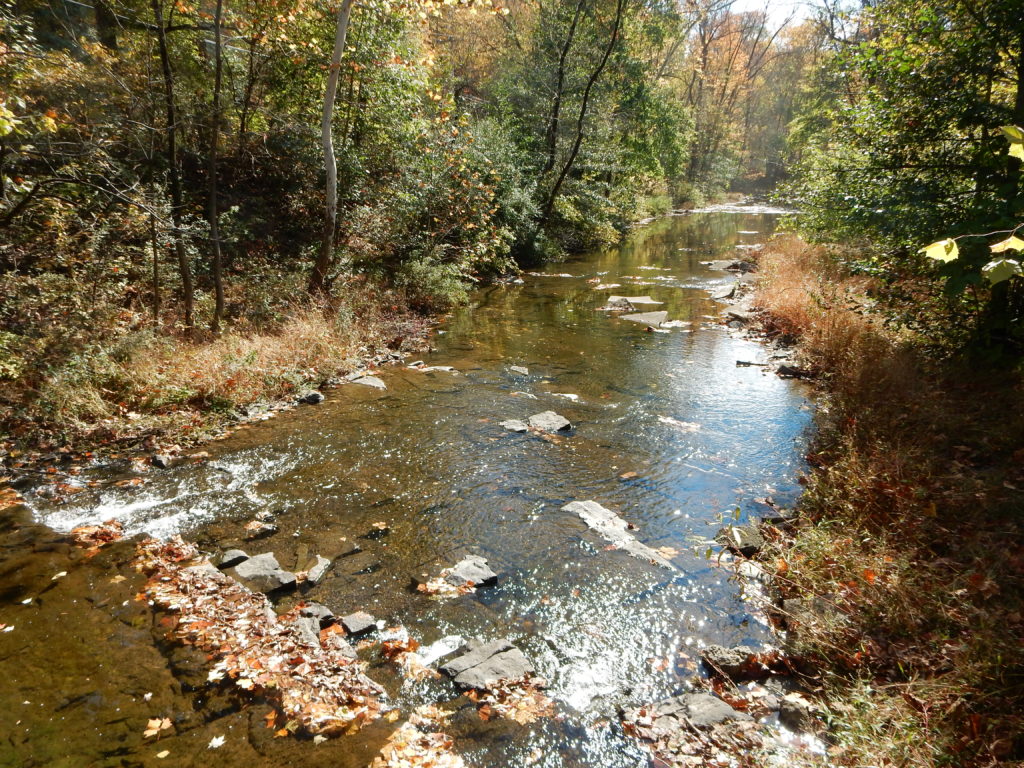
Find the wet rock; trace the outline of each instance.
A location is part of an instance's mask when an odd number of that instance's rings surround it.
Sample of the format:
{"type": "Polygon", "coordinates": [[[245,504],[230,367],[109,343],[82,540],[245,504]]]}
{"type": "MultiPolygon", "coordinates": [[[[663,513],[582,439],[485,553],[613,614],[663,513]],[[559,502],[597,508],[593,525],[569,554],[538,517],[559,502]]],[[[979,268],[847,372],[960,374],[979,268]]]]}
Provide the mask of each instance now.
{"type": "Polygon", "coordinates": [[[611,312],[624,311],[630,312],[636,309],[625,297],[617,296],[611,296],[605,305],[599,308],[599,311],[607,311],[611,312]]]}
{"type": "Polygon", "coordinates": [[[621,319],[640,324],[656,327],[667,320],[668,314],[666,311],[658,311],[656,312],[651,312],[622,315],[621,319]]]}
{"type": "Polygon", "coordinates": [[[150,459],[152,466],[162,469],[168,469],[174,465],[174,458],[167,454],[154,454],[150,459]]]}
{"type": "Polygon", "coordinates": [[[386,390],[387,388],[386,384],[378,377],[370,375],[360,375],[355,378],[349,379],[350,383],[371,387],[382,390],[386,390]]]}
{"type": "Polygon", "coordinates": [[[713,299],[722,301],[734,298],[737,288],[736,282],[726,287],[718,290],[712,293],[711,298],[713,299]]]}
{"type": "Polygon", "coordinates": [[[335,622],[335,617],[332,611],[321,603],[315,602],[307,602],[299,610],[299,615],[303,617],[315,619],[320,628],[326,627],[335,622]]]}
{"type": "Polygon", "coordinates": [[[776,372],[777,375],[783,378],[800,378],[804,377],[808,374],[804,369],[788,364],[782,364],[777,367],[776,372]]]}
{"type": "Polygon", "coordinates": [[[383,538],[390,534],[390,527],[388,523],[382,521],[373,524],[371,528],[362,538],[370,540],[375,540],[383,538]]]}
{"type": "Polygon", "coordinates": [[[745,646],[724,647],[719,645],[709,645],[701,653],[703,662],[713,674],[723,675],[735,682],[741,682],[759,679],[765,676],[766,671],[757,659],[757,653],[755,649],[745,646]]]}
{"type": "Polygon", "coordinates": [[[277,525],[263,520],[257,519],[251,521],[244,526],[245,535],[248,540],[253,540],[267,537],[277,533],[279,529],[277,525]]]}
{"type": "Polygon", "coordinates": [[[515,419],[512,419],[500,422],[500,426],[509,431],[514,432],[527,432],[529,429],[529,425],[523,421],[515,419]]]}
{"type": "Polygon", "coordinates": [[[479,556],[469,556],[450,568],[445,578],[448,582],[456,586],[469,584],[475,587],[494,585],[497,581],[497,575],[488,566],[487,560],[479,556]]]}
{"type": "Polygon", "coordinates": [[[553,432],[568,430],[572,429],[572,423],[560,415],[552,411],[546,411],[541,413],[530,416],[528,420],[528,426],[542,431],[553,432]]]}
{"type": "Polygon", "coordinates": [[[340,623],[348,635],[353,636],[357,636],[365,634],[376,629],[376,619],[371,615],[364,611],[358,611],[342,618],[340,623]]]}
{"type": "Polygon", "coordinates": [[[814,706],[806,699],[796,693],[790,693],[782,698],[779,708],[779,721],[789,729],[799,732],[810,732],[815,730],[818,723],[814,706]]]}
{"type": "Polygon", "coordinates": [[[745,273],[756,271],[756,266],[754,263],[742,260],[737,260],[732,262],[727,266],[726,266],[724,270],[745,273]]]}
{"type": "Polygon", "coordinates": [[[650,724],[642,728],[642,737],[659,743],[665,738],[691,727],[704,730],[732,722],[752,722],[753,718],[748,714],[734,709],[723,700],[709,694],[701,693],[687,693],[661,701],[648,708],[641,708],[646,711],[643,715],[640,709],[628,710],[623,719],[628,722],[644,722],[649,718],[650,724]]]}
{"type": "Polygon", "coordinates": [[[299,402],[303,404],[314,405],[322,403],[325,399],[322,393],[314,390],[299,398],[299,402]]]}
{"type": "Polygon", "coordinates": [[[256,591],[267,593],[294,587],[297,579],[293,573],[283,570],[273,554],[268,552],[251,557],[234,567],[234,574],[246,586],[256,591]]]}
{"type": "Polygon", "coordinates": [[[718,542],[727,548],[746,557],[753,557],[764,544],[764,538],[756,525],[752,524],[738,525],[728,525],[719,530],[715,537],[718,542]]]}
{"type": "Polygon", "coordinates": [[[529,375],[529,371],[528,368],[521,366],[514,365],[509,368],[511,372],[522,375],[529,375]]]}
{"type": "Polygon", "coordinates": [[[223,552],[216,558],[215,562],[218,568],[225,569],[236,566],[249,559],[249,555],[240,549],[230,549],[223,552]]]}
{"type": "Polygon", "coordinates": [[[642,305],[662,305],[664,302],[657,301],[648,296],[639,296],[635,297],[617,296],[614,295],[609,297],[608,302],[610,305],[625,302],[631,307],[642,305]]]}
{"type": "Polygon", "coordinates": [[[613,512],[593,501],[576,501],[564,506],[561,511],[577,514],[590,528],[617,547],[637,557],[654,563],[674,571],[676,567],[666,558],[655,550],[641,543],[628,533],[629,524],[613,512]]]}
{"type": "Polygon", "coordinates": [[[521,651],[506,640],[498,640],[487,642],[472,640],[466,645],[465,652],[440,667],[441,671],[453,678],[456,685],[464,689],[472,688],[483,689],[502,680],[514,680],[532,676],[535,670],[532,664],[521,651]]]}
{"type": "Polygon", "coordinates": [[[307,569],[307,584],[316,585],[322,581],[331,565],[331,561],[320,555],[316,555],[313,565],[307,569]]]}

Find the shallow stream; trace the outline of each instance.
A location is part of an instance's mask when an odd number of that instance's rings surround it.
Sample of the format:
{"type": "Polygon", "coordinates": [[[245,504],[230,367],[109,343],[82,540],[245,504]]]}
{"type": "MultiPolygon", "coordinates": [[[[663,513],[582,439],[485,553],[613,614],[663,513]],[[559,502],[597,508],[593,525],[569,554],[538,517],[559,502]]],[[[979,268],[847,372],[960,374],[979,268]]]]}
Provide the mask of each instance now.
{"type": "MultiPolygon", "coordinates": [[[[427,365],[453,367],[455,372],[386,368],[378,372],[387,390],[349,384],[327,392],[327,400],[245,428],[210,446],[208,463],[146,472],[144,485],[78,495],[63,506],[32,500],[35,524],[6,522],[0,560],[0,621],[14,628],[0,635],[0,673],[9,681],[0,697],[0,765],[125,765],[366,766],[394,724],[381,723],[360,734],[316,745],[306,739],[274,739],[262,726],[262,710],[204,698],[202,661],[154,643],[146,608],[131,599],[140,585],[116,580],[117,552],[80,564],[51,531],[118,517],[131,532],[180,533],[210,551],[239,546],[252,554],[272,550],[284,568],[301,570],[315,553],[335,561],[324,581],[304,595],[344,614],[361,608],[431,644],[448,636],[509,639],[522,649],[548,681],[561,717],[526,726],[467,717],[452,722],[455,748],[471,766],[637,766],[646,759],[617,725],[619,709],[678,694],[699,670],[699,649],[708,643],[770,645],[772,632],[750,610],[739,585],[714,560],[713,536],[723,522],[764,511],[755,499],[771,496],[785,505],[798,495],[801,445],[811,413],[800,385],[736,361],[765,362],[769,351],[723,325],[712,294],[736,278],[700,262],[736,258],[771,234],[778,215],[732,209],[667,217],[638,230],[621,245],[523,276],[523,283],[488,287],[439,324],[427,365]],[[677,572],[612,550],[576,516],[559,510],[571,500],[595,500],[634,524],[639,541],[669,553],[677,572]],[[470,553],[483,555],[500,577],[497,586],[445,602],[409,589],[412,575],[435,572],[470,553]],[[658,333],[599,310],[611,294],[652,297],[679,325],[658,333]],[[556,410],[575,425],[555,441],[505,431],[498,422],[556,410]],[[263,510],[274,511],[278,534],[246,542],[243,525],[263,510]],[[142,722],[158,715],[176,718],[175,733],[155,744],[142,739],[142,722]],[[226,743],[213,754],[206,745],[220,734],[226,743]],[[387,523],[389,534],[374,537],[374,523],[387,523]],[[363,551],[343,556],[355,541],[363,551]]],[[[370,668],[401,710],[457,696],[447,681],[404,685],[379,664],[370,668]]]]}

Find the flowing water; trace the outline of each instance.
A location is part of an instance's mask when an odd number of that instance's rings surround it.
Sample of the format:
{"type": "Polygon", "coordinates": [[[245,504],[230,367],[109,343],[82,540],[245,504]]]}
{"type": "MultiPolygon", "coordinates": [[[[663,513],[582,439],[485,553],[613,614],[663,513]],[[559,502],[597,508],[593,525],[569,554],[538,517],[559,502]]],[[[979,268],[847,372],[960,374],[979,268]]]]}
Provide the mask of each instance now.
{"type": "MultiPolygon", "coordinates": [[[[0,636],[0,671],[11,683],[0,701],[7,742],[0,745],[0,765],[366,765],[394,725],[379,724],[358,735],[315,746],[311,741],[269,738],[257,709],[204,697],[202,661],[154,643],[146,609],[130,599],[138,585],[113,577],[121,553],[103,554],[54,582],[51,576],[67,568],[67,546],[52,531],[114,517],[133,532],[180,533],[209,550],[239,546],[252,554],[272,550],[284,568],[301,569],[315,553],[335,560],[326,579],[304,595],[342,614],[364,608],[390,625],[403,625],[426,646],[450,636],[510,639],[533,660],[558,705],[559,717],[524,726],[467,715],[452,722],[455,749],[473,766],[637,766],[645,759],[617,725],[619,708],[655,701],[683,690],[705,643],[770,645],[772,634],[744,601],[741,588],[707,553],[721,521],[757,514],[759,496],[792,502],[810,413],[801,386],[736,361],[765,361],[767,350],[723,326],[709,294],[735,278],[699,262],[736,256],[771,235],[777,215],[733,210],[664,218],[634,233],[623,245],[525,275],[522,283],[488,287],[440,323],[427,364],[453,367],[456,372],[383,368],[387,391],[351,384],[329,391],[326,402],[244,428],[210,447],[210,462],[148,473],[142,487],[112,487],[59,506],[32,500],[35,524],[7,522],[0,564],[0,621],[14,627],[0,636]],[[569,501],[594,499],[635,525],[638,540],[671,553],[676,572],[613,550],[575,515],[560,510],[569,501]],[[497,586],[445,602],[411,590],[411,577],[449,566],[468,553],[482,554],[500,577],[497,586]],[[681,325],[654,333],[598,309],[610,294],[652,296],[681,325]],[[571,420],[575,429],[553,441],[504,431],[498,422],[552,409],[571,420]],[[243,527],[260,510],[274,510],[279,532],[257,542],[245,541],[243,527]],[[176,734],[156,744],[142,741],[140,724],[157,715],[176,718],[176,734]],[[205,747],[218,734],[226,741],[215,754],[205,747]],[[388,535],[373,535],[379,522],[387,523],[388,535]],[[597,290],[593,279],[620,287],[597,290]],[[356,541],[363,551],[342,556],[356,541]]],[[[406,712],[419,704],[456,698],[448,681],[406,684],[376,663],[369,673],[388,687],[391,703],[406,712]]]]}

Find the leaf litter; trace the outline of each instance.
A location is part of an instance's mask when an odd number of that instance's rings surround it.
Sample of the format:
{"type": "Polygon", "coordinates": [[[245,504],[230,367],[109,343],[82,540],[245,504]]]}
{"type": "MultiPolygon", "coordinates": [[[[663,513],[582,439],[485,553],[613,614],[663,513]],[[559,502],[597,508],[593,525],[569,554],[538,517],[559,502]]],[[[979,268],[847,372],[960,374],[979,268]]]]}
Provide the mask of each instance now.
{"type": "Polygon", "coordinates": [[[364,674],[365,664],[356,659],[342,632],[322,632],[317,646],[312,646],[300,631],[298,607],[278,617],[265,595],[251,591],[198,558],[197,548],[176,536],[166,542],[150,539],[140,542],[135,567],[149,577],[142,597],[172,615],[170,635],[175,641],[205,651],[213,663],[208,680],[215,685],[226,679],[243,691],[266,698],[279,712],[270,725],[283,724],[282,730],[320,735],[351,733],[379,717],[384,690],[364,674]]]}

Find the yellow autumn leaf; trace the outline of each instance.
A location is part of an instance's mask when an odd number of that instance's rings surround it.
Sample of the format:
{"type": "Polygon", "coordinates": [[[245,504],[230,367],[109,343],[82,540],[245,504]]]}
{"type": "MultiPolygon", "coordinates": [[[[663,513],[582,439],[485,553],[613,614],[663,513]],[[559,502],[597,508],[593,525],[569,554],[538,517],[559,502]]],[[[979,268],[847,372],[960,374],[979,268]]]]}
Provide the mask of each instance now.
{"type": "Polygon", "coordinates": [[[990,248],[991,252],[996,253],[1001,253],[1010,250],[1024,250],[1024,240],[1013,235],[1004,240],[991,245],[990,248]]]}
{"type": "Polygon", "coordinates": [[[928,258],[944,262],[950,262],[958,258],[959,254],[958,246],[954,240],[948,239],[941,240],[919,249],[919,252],[924,254],[928,258]]]}

